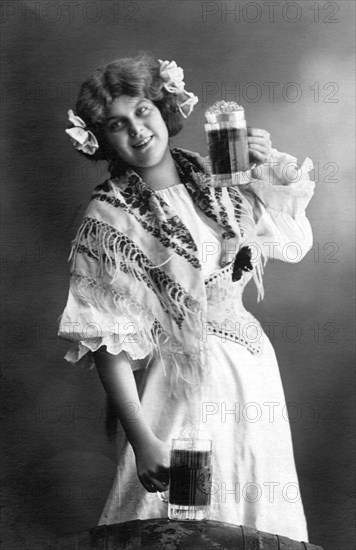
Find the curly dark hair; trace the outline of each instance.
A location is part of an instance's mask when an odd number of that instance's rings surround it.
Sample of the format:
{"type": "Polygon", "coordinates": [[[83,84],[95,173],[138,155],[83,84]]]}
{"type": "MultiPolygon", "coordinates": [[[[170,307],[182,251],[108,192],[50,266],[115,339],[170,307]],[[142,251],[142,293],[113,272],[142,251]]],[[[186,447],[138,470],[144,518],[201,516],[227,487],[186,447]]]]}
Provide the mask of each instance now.
{"type": "MultiPolygon", "coordinates": [[[[160,62],[147,52],[143,52],[135,57],[118,59],[108,64],[103,68],[96,69],[81,86],[76,104],[76,115],[83,119],[86,124],[88,130],[92,131],[98,140],[99,146],[94,155],[88,155],[81,151],[80,153],[91,160],[106,160],[113,163],[116,155],[112,150],[106,139],[103,124],[107,110],[113,101],[123,94],[132,97],[142,96],[150,100],[159,109],[167,127],[169,136],[174,136],[183,128],[182,117],[177,106],[176,97],[165,90],[162,86],[162,81],[160,77],[160,62]]],[[[118,170],[120,162],[116,160],[115,165],[118,170]]],[[[122,169],[125,167],[122,161],[122,169]]]]}

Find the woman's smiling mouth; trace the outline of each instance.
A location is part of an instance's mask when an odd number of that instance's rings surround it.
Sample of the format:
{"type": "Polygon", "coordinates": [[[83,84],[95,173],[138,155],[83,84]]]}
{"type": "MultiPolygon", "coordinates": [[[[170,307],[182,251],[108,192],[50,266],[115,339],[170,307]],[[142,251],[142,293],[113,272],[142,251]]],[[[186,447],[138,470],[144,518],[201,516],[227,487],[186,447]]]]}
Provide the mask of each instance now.
{"type": "Polygon", "coordinates": [[[153,137],[152,135],[148,137],[143,139],[136,143],[137,144],[132,145],[133,148],[138,149],[138,148],[142,148],[148,144],[151,140],[153,137]]]}

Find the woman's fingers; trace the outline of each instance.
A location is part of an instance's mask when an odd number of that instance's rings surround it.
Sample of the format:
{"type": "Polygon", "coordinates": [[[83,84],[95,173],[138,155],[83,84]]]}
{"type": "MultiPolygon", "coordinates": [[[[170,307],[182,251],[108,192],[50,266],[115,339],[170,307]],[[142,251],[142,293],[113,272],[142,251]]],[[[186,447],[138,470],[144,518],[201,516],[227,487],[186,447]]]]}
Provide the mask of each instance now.
{"type": "Polygon", "coordinates": [[[145,489],[149,492],[165,491],[169,480],[170,447],[167,443],[162,441],[152,434],[145,442],[145,444],[135,449],[137,473],[140,480],[145,489]]]}
{"type": "Polygon", "coordinates": [[[269,160],[269,153],[265,150],[261,148],[262,149],[254,148],[250,148],[249,151],[250,161],[251,159],[253,160],[259,164],[262,164],[269,160]]]}
{"type": "Polygon", "coordinates": [[[151,478],[158,480],[162,483],[166,485],[169,483],[169,467],[164,466],[162,465],[163,466],[158,466],[158,467],[155,472],[151,474],[151,478]]]}
{"type": "Polygon", "coordinates": [[[140,480],[147,492],[153,492],[151,493],[157,492],[157,490],[155,486],[150,479],[145,480],[147,479],[140,478],[140,480]]]}
{"type": "Polygon", "coordinates": [[[162,492],[166,491],[168,487],[168,483],[159,480],[153,477],[151,477],[143,480],[141,477],[141,482],[145,489],[149,492],[158,492],[156,491],[162,492]]]}
{"type": "Polygon", "coordinates": [[[167,489],[167,485],[166,485],[157,479],[151,476],[148,476],[143,478],[141,476],[140,480],[145,489],[149,492],[153,493],[159,491],[164,491],[167,489]]]}
{"type": "Polygon", "coordinates": [[[263,147],[270,153],[272,148],[272,144],[270,140],[268,139],[263,138],[259,137],[249,137],[248,140],[248,146],[250,147],[255,146],[259,147],[263,147]]]}
{"type": "Polygon", "coordinates": [[[166,483],[163,481],[157,480],[159,479],[152,478],[152,484],[155,488],[155,490],[160,492],[164,492],[166,491],[168,487],[168,483],[166,483]]]}
{"type": "Polygon", "coordinates": [[[254,160],[259,164],[265,163],[270,157],[272,146],[270,135],[266,130],[253,128],[248,128],[248,141],[249,151],[250,157],[254,160]]]}
{"type": "Polygon", "coordinates": [[[271,147],[271,142],[269,138],[267,138],[259,136],[251,136],[247,138],[248,143],[251,144],[263,144],[269,147],[271,147]]]}
{"type": "Polygon", "coordinates": [[[158,492],[156,491],[162,492],[166,491],[169,483],[169,468],[164,466],[160,466],[153,472],[148,472],[140,476],[140,480],[143,485],[148,492],[158,492]]]}
{"type": "Polygon", "coordinates": [[[266,162],[266,155],[257,151],[250,151],[250,161],[253,161],[258,164],[262,164],[266,162]]]}
{"type": "Polygon", "coordinates": [[[249,150],[256,151],[263,153],[268,154],[270,150],[266,145],[262,144],[253,144],[255,143],[251,144],[250,143],[249,150]]]}
{"type": "Polygon", "coordinates": [[[248,136],[252,136],[253,137],[258,136],[270,140],[270,136],[271,137],[269,132],[263,129],[249,127],[248,126],[247,131],[248,136]]]}

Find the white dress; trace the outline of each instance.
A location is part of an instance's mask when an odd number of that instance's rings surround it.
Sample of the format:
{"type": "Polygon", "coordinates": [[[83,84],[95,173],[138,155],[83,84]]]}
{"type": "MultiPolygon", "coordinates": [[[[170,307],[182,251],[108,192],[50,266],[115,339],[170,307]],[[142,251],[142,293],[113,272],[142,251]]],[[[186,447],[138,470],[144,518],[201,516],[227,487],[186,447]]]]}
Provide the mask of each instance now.
{"type": "MultiPolygon", "coordinates": [[[[290,429],[285,407],[285,400],[278,366],[272,345],[258,323],[244,308],[242,301],[243,290],[251,276],[246,272],[238,282],[231,282],[231,265],[221,269],[219,249],[220,238],[203,213],[192,202],[186,187],[182,184],[156,191],[176,212],[190,231],[201,252],[209,309],[208,319],[215,323],[208,327],[205,335],[210,351],[211,371],[199,395],[186,399],[169,397],[168,381],[158,359],[146,369],[135,370],[135,376],[145,416],[157,437],[166,442],[185,425],[201,423],[213,442],[213,480],[210,519],[242,525],[304,541],[308,540],[307,531],[294,460],[290,429]],[[249,342],[256,342],[255,348],[244,345],[245,331],[249,331],[249,342]],[[222,332],[213,332],[213,327],[223,328],[222,332]]],[[[299,261],[312,244],[311,228],[305,214],[305,208],[312,194],[313,182],[298,181],[289,186],[258,183],[249,186],[252,196],[256,196],[255,215],[260,244],[269,243],[264,252],[273,251],[274,257],[288,261],[299,261]]],[[[156,493],[147,493],[137,478],[134,454],[120,425],[118,425],[117,474],[98,524],[108,524],[140,519],[167,517],[167,505],[160,500],[156,493]]]]}

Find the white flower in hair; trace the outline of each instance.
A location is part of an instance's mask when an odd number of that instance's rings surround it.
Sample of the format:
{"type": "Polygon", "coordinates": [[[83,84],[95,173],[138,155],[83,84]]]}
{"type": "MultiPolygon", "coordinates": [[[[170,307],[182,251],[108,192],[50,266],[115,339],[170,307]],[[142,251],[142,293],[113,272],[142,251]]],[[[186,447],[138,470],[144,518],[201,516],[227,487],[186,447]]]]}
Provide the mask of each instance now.
{"type": "Polygon", "coordinates": [[[95,136],[91,131],[87,130],[85,122],[79,117],[75,115],[73,111],[69,109],[68,113],[68,117],[69,121],[73,124],[73,128],[67,129],[65,131],[70,137],[73,144],[76,149],[80,150],[89,155],[93,155],[99,147],[98,141],[95,136]]]}
{"type": "Polygon", "coordinates": [[[159,60],[160,64],[160,76],[163,82],[163,86],[168,92],[177,96],[177,105],[180,112],[184,118],[187,118],[193,110],[194,105],[199,101],[197,96],[192,93],[185,90],[184,75],[183,69],[177,66],[176,61],[165,61],[159,60]]]}
{"type": "Polygon", "coordinates": [[[175,94],[184,91],[185,84],[183,78],[184,80],[184,73],[182,68],[178,67],[175,61],[166,61],[158,60],[161,64],[160,71],[160,77],[164,82],[163,87],[169,92],[175,94]]]}

